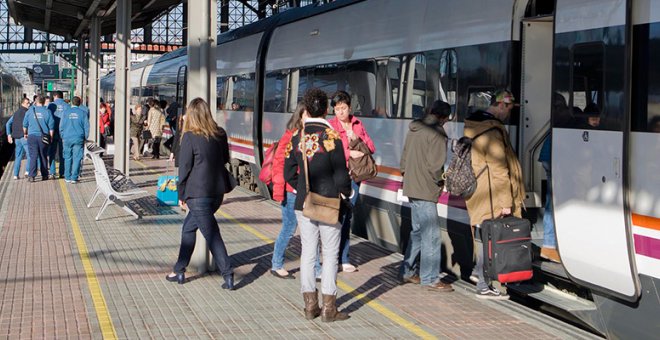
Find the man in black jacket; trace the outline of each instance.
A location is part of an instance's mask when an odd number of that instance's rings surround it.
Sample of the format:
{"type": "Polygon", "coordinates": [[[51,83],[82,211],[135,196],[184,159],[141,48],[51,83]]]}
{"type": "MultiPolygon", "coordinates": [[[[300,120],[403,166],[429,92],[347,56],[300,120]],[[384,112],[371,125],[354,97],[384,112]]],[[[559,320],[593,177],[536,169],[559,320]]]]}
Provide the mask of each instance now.
{"type": "Polygon", "coordinates": [[[15,160],[13,172],[13,179],[15,180],[19,179],[20,168],[23,157],[24,154],[27,160],[26,169],[26,173],[29,166],[29,156],[27,155],[28,149],[27,144],[27,140],[24,136],[23,129],[23,121],[28,108],[30,105],[30,100],[25,96],[21,101],[21,105],[9,120],[6,125],[6,131],[8,135],[8,141],[10,144],[15,143],[15,160]]]}

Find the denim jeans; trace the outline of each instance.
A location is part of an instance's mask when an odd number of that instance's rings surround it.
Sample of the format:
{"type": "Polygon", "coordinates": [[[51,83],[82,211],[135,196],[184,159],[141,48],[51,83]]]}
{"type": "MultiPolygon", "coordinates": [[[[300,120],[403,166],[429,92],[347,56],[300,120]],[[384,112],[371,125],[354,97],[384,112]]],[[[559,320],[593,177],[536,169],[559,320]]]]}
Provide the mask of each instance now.
{"type": "Polygon", "coordinates": [[[473,274],[476,274],[478,278],[478,283],[477,281],[476,288],[477,292],[482,291],[490,287],[490,280],[486,281],[483,268],[484,268],[484,261],[483,244],[481,240],[481,235],[480,228],[476,225],[474,232],[474,244],[476,256],[476,264],[473,270],[473,274]]]}
{"type": "MultiPolygon", "coordinates": [[[[20,172],[21,164],[24,154],[29,161],[29,157],[27,151],[28,150],[27,139],[25,138],[21,138],[19,139],[14,139],[15,149],[15,161],[13,171],[13,176],[19,176],[20,172]]],[[[26,162],[26,171],[27,171],[30,163],[26,162]]]]}
{"type": "Polygon", "coordinates": [[[321,240],[323,262],[321,280],[321,287],[322,294],[329,295],[336,295],[337,291],[336,281],[338,266],[338,257],[339,243],[341,231],[341,224],[327,225],[320,222],[304,217],[301,211],[295,211],[300,228],[300,232],[302,247],[300,265],[301,292],[303,293],[316,291],[316,287],[314,265],[316,261],[319,244],[319,236],[321,240]]]}
{"type": "Polygon", "coordinates": [[[339,264],[349,264],[350,233],[351,235],[351,223],[353,215],[354,208],[357,202],[359,194],[359,190],[360,184],[353,181],[351,181],[351,185],[353,190],[353,196],[350,200],[351,205],[351,209],[345,214],[344,219],[342,223],[342,227],[340,243],[340,249],[339,264]]]}
{"type": "Polygon", "coordinates": [[[55,135],[52,140],[51,144],[49,146],[48,159],[50,168],[48,173],[51,175],[56,175],[56,164],[55,166],[56,154],[59,161],[59,176],[64,178],[65,174],[65,170],[63,152],[63,145],[62,140],[59,135],[55,135]]]}
{"type": "Polygon", "coordinates": [[[284,254],[291,238],[295,232],[297,227],[297,220],[294,209],[296,196],[294,193],[286,192],[286,199],[281,203],[282,221],[282,227],[278,237],[275,242],[272,259],[272,270],[276,270],[283,269],[284,265],[284,254]]]}
{"type": "Polygon", "coordinates": [[[415,199],[410,199],[412,226],[410,237],[404,258],[400,270],[400,274],[404,279],[415,274],[415,259],[420,256],[419,273],[422,285],[430,285],[439,281],[439,277],[441,258],[441,245],[440,218],[437,211],[436,202],[427,201],[415,199]]]}
{"type": "Polygon", "coordinates": [[[546,202],[544,208],[543,222],[544,226],[544,234],[543,247],[550,248],[556,248],[556,238],[554,222],[553,216],[552,195],[551,168],[550,162],[542,162],[542,165],[546,172],[547,181],[546,198],[546,202]]]}
{"type": "Polygon", "coordinates": [[[29,161],[30,168],[28,176],[32,178],[36,177],[37,171],[37,167],[39,167],[42,178],[47,178],[48,176],[47,160],[48,146],[42,142],[40,135],[28,135],[29,161]]]}
{"type": "Polygon", "coordinates": [[[80,166],[83,158],[84,150],[84,140],[64,140],[63,143],[63,164],[61,161],[60,169],[64,168],[64,176],[66,180],[72,180],[77,181],[79,177],[80,171],[80,166]]]}
{"type": "Polygon", "coordinates": [[[214,214],[220,206],[223,197],[219,198],[191,198],[186,201],[189,211],[183,223],[180,249],[177,262],[174,267],[174,273],[183,273],[190,261],[193,253],[196,241],[196,232],[198,228],[206,240],[209,248],[220,273],[224,277],[233,273],[230,257],[229,257],[214,214]]]}

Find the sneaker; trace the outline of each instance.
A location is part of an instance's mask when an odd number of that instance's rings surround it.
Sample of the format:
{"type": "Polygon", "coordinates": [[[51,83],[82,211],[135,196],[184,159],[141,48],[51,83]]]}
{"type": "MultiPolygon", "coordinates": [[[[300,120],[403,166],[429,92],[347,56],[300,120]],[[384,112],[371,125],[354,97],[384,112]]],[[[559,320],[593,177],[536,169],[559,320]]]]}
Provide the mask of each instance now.
{"type": "Polygon", "coordinates": [[[410,283],[415,284],[420,284],[421,282],[421,280],[419,276],[417,275],[411,275],[413,276],[405,277],[402,280],[402,284],[410,283]]]}
{"type": "Polygon", "coordinates": [[[49,174],[48,179],[54,179],[52,180],[57,179],[57,176],[55,175],[50,175],[49,174]]]}
{"type": "Polygon", "coordinates": [[[23,174],[27,177],[28,176],[29,172],[27,171],[23,174]]]}
{"type": "Polygon", "coordinates": [[[455,291],[451,284],[445,283],[441,281],[439,281],[435,283],[430,285],[426,285],[423,287],[430,291],[443,292],[451,292],[455,291]]]}
{"type": "Polygon", "coordinates": [[[17,176],[13,176],[13,180],[17,180],[20,178],[17,176]]]}
{"type": "Polygon", "coordinates": [[[67,179],[65,179],[65,183],[70,183],[71,181],[67,179]]]}
{"type": "Polygon", "coordinates": [[[28,177],[28,182],[35,182],[35,178],[33,177],[28,177]]]}
{"type": "Polygon", "coordinates": [[[479,278],[477,274],[472,274],[469,276],[469,280],[473,283],[475,284],[479,282],[479,278]]]}
{"type": "Polygon", "coordinates": [[[78,182],[78,180],[72,180],[68,182],[71,184],[77,184],[78,182]]]}
{"type": "Polygon", "coordinates": [[[505,300],[510,299],[508,295],[502,293],[497,289],[494,287],[490,286],[484,290],[480,290],[476,292],[476,297],[482,299],[501,300],[505,300]]]}

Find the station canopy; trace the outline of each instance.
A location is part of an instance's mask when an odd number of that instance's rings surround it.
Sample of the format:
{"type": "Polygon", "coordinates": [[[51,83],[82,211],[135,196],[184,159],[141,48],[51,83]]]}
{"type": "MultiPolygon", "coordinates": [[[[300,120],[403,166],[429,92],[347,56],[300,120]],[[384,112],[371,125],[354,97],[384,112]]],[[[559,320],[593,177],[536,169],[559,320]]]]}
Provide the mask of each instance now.
{"type": "MultiPolygon", "coordinates": [[[[91,18],[96,15],[101,19],[101,36],[116,33],[116,14],[117,0],[7,0],[11,16],[16,22],[28,27],[53,34],[59,35],[69,39],[75,39],[88,34],[91,18]]],[[[182,0],[131,0],[132,6],[132,29],[143,27],[168,10],[182,2],[182,0]]]]}

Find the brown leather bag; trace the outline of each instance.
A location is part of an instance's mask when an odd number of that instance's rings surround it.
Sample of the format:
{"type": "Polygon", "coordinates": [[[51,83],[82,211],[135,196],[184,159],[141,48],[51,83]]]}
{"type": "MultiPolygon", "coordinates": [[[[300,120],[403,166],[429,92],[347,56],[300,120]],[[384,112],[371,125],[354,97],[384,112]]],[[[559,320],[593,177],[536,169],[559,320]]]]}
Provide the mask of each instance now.
{"type": "MultiPolygon", "coordinates": [[[[339,220],[340,204],[340,197],[333,198],[327,197],[311,192],[310,189],[307,159],[305,147],[305,143],[303,141],[303,149],[302,155],[304,166],[306,186],[306,196],[304,201],[302,213],[306,217],[312,220],[318,221],[328,225],[332,225],[337,224],[339,220]]],[[[301,130],[301,141],[303,138],[303,133],[301,130]]]]}
{"type": "Polygon", "coordinates": [[[357,138],[349,142],[349,149],[361,152],[365,154],[359,158],[349,158],[349,173],[352,179],[357,183],[376,177],[378,173],[376,163],[368,147],[361,139],[357,138]]]}

